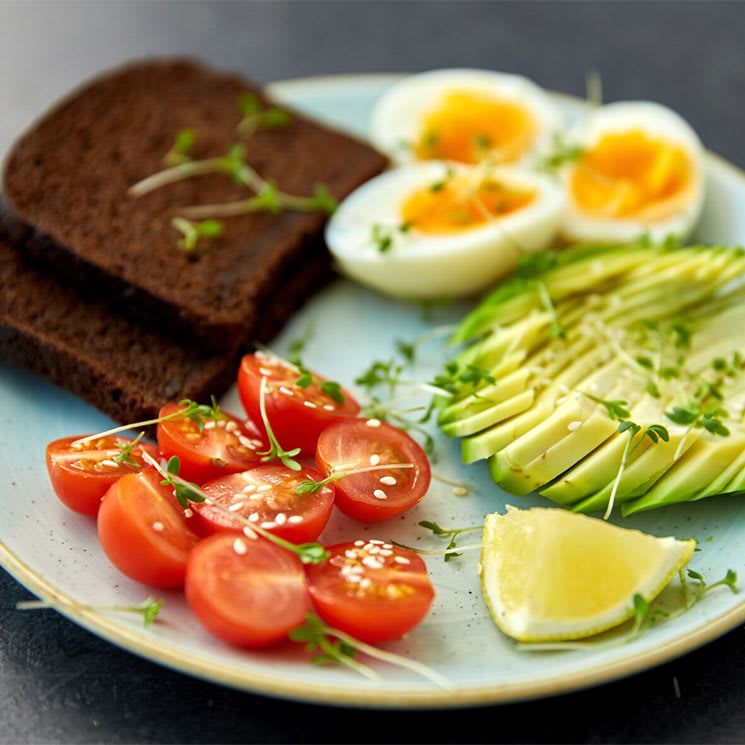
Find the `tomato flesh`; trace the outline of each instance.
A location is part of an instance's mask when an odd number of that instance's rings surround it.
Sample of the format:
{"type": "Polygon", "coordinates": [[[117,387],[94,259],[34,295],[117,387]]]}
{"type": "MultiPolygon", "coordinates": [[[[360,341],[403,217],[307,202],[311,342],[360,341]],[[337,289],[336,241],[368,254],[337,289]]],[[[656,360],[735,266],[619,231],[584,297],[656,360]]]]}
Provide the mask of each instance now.
{"type": "Polygon", "coordinates": [[[291,630],[302,623],[310,605],[302,564],[294,554],[262,538],[251,539],[232,534],[223,533],[206,538],[195,548],[189,559],[186,576],[186,598],[196,617],[213,635],[231,644],[244,647],[260,647],[275,643],[286,637],[291,630]]]}
{"type": "Polygon", "coordinates": [[[120,444],[127,446],[133,439],[117,435],[101,437],[76,444],[83,436],[67,437],[50,442],[46,448],[46,464],[53,489],[63,504],[74,511],[93,517],[97,516],[104,493],[122,476],[136,472],[144,465],[142,453],[146,452],[158,459],[158,450],[156,446],[141,442],[133,447],[126,459],[139,465],[133,466],[125,462],[117,463],[114,459],[122,455],[120,444]]]}
{"type": "MultiPolygon", "coordinates": [[[[203,430],[199,430],[199,423],[187,417],[178,418],[158,424],[157,435],[160,449],[165,457],[178,456],[181,462],[179,475],[183,478],[200,484],[227,474],[243,471],[261,462],[260,452],[267,450],[268,446],[263,436],[250,420],[241,420],[223,411],[222,418],[216,421],[209,419],[203,422],[203,430]]],[[[168,416],[186,407],[182,405],[173,403],[162,407],[158,417],[168,416]]]]}
{"type": "Polygon", "coordinates": [[[412,552],[379,540],[365,541],[360,540],[329,546],[330,557],[325,563],[306,566],[310,596],[320,617],[330,626],[371,644],[388,641],[400,637],[415,627],[426,615],[434,598],[434,591],[423,560],[412,552]]]}
{"type": "Polygon", "coordinates": [[[166,588],[183,586],[189,553],[200,538],[189,526],[183,510],[176,501],[171,488],[161,484],[161,477],[153,468],[145,468],[141,472],[124,475],[105,493],[98,516],[98,533],[102,548],[113,565],[128,577],[144,584],[166,588]]]}
{"type": "MultiPolygon", "coordinates": [[[[334,488],[330,485],[323,486],[315,493],[297,494],[295,490],[304,481],[321,481],[324,477],[314,469],[304,468],[297,472],[291,470],[282,465],[269,464],[209,482],[203,486],[203,491],[216,502],[260,527],[293,543],[303,543],[313,541],[319,536],[328,521],[334,501],[334,488]]],[[[207,533],[226,531],[241,532],[245,524],[235,519],[213,504],[203,502],[192,505],[207,533]]]]}
{"type": "Polygon", "coordinates": [[[265,403],[267,417],[278,441],[286,451],[299,447],[306,453],[314,453],[319,436],[324,429],[335,422],[358,415],[361,406],[346,389],[339,389],[344,402],[337,401],[320,388],[325,379],[313,373],[313,382],[305,388],[296,382],[301,376],[297,369],[269,355],[258,352],[243,357],[238,374],[238,384],[240,397],[247,414],[257,423],[262,421],[260,409],[260,391],[262,378],[266,378],[265,403]]]}
{"type": "Polygon", "coordinates": [[[426,455],[418,443],[403,431],[377,419],[349,419],[330,426],[320,435],[316,453],[317,468],[325,475],[343,465],[345,470],[373,465],[413,464],[413,468],[392,468],[346,476],[336,481],[336,504],[343,513],[355,519],[367,522],[383,521],[398,516],[412,507],[425,496],[431,481],[430,465],[426,455]]]}

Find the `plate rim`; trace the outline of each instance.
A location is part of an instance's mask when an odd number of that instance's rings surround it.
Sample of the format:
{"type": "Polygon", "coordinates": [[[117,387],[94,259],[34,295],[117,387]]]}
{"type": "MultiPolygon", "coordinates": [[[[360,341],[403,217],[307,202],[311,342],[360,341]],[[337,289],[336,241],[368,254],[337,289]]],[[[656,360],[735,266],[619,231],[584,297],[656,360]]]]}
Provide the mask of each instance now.
{"type": "MultiPolygon", "coordinates": [[[[588,668],[536,681],[469,686],[453,689],[421,689],[349,688],[339,685],[309,686],[301,681],[256,670],[247,671],[184,653],[153,638],[147,638],[119,624],[99,611],[78,606],[75,600],[46,580],[23,561],[0,540],[0,565],[32,593],[52,604],[57,612],[99,637],[145,659],[204,680],[255,693],[311,703],[378,708],[451,708],[525,701],[578,690],[609,682],[652,668],[704,645],[745,622],[745,597],[737,605],[694,630],[635,655],[611,662],[601,662],[588,668]]],[[[363,80],[372,83],[400,79],[409,73],[349,73],[291,78],[268,83],[266,89],[289,89],[363,80]]],[[[705,157],[739,181],[745,193],[745,171],[708,148],[705,157]]],[[[578,102],[583,100],[569,94],[548,90],[552,96],[578,102]]]]}

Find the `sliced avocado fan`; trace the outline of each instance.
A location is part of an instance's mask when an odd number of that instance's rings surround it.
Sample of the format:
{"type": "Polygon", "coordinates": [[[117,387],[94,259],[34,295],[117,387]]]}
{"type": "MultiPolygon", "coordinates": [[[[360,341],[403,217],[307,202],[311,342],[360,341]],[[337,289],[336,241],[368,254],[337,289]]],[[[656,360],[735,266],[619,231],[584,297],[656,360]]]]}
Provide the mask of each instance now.
{"type": "Polygon", "coordinates": [[[666,505],[745,490],[745,249],[703,246],[681,247],[671,242],[657,246],[641,243],[632,245],[582,247],[528,257],[513,276],[490,293],[460,324],[451,343],[468,345],[449,366],[452,396],[442,400],[437,422],[447,436],[461,437],[464,463],[486,459],[494,481],[509,492],[520,496],[536,490],[560,505],[579,512],[608,511],[617,503],[625,515],[666,505]],[[478,367],[484,374],[461,376],[461,371],[478,367]]]}

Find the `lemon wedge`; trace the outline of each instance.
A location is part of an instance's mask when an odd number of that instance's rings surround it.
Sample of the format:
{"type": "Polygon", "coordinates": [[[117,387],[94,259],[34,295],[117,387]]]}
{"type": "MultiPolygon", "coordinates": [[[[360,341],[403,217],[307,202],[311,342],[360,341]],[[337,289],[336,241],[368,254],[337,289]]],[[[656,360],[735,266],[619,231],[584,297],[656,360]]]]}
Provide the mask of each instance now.
{"type": "Polygon", "coordinates": [[[635,530],[620,528],[598,519],[559,509],[537,508],[522,511],[508,506],[506,514],[493,513],[485,519],[481,567],[482,587],[487,604],[498,627],[508,635],[520,641],[551,641],[575,639],[590,636],[622,623],[633,615],[635,594],[650,602],[693,556],[695,540],[679,540],[673,537],[658,538],[635,530]]]}

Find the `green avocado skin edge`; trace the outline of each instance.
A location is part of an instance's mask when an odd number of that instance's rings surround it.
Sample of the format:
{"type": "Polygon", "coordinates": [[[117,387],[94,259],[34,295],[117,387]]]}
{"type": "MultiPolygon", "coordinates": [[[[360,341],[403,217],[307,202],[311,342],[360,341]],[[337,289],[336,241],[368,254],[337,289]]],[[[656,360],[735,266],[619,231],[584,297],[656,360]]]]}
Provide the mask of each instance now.
{"type": "Polygon", "coordinates": [[[523,495],[536,491],[569,510],[588,513],[606,510],[611,499],[624,516],[668,505],[745,491],[745,280],[745,251],[740,247],[682,246],[670,240],[659,246],[644,241],[628,246],[583,246],[527,257],[513,276],[494,289],[461,323],[450,341],[464,346],[455,359],[460,371],[472,365],[485,371],[477,383],[457,381],[455,395],[440,404],[438,422],[445,435],[461,438],[463,462],[486,460],[493,480],[510,494],[523,495]]]}

